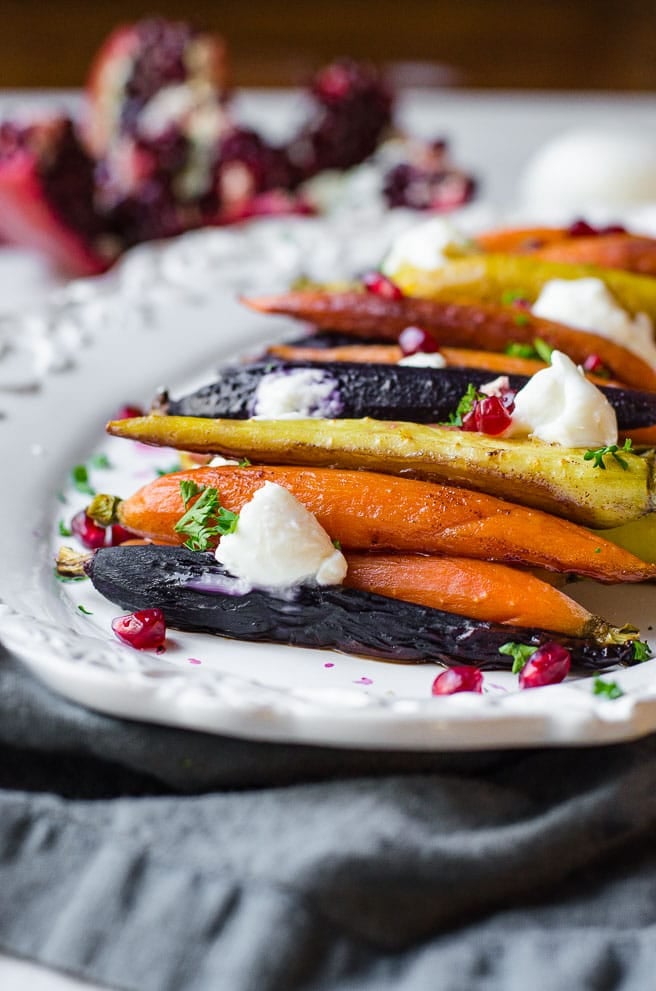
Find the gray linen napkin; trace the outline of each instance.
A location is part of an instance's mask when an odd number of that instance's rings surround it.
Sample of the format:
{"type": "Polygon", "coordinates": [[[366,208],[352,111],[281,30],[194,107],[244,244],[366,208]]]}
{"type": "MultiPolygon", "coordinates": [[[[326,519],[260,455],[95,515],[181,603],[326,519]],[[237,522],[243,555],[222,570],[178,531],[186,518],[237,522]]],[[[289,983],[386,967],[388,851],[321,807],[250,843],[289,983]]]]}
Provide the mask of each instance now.
{"type": "Polygon", "coordinates": [[[553,991],[643,991],[654,986],[656,959],[656,852],[651,836],[656,823],[656,737],[612,748],[452,755],[375,754],[245,742],[111,719],[86,711],[52,695],[15,662],[0,652],[0,885],[0,948],[126,991],[410,991],[553,991]]]}

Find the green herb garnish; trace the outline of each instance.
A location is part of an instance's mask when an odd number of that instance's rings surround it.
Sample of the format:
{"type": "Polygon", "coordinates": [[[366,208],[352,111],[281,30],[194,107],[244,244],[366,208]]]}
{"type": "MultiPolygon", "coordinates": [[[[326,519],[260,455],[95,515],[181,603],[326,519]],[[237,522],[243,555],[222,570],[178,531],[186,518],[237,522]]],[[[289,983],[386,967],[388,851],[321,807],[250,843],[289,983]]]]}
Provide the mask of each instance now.
{"type": "Polygon", "coordinates": [[[455,412],[449,415],[448,425],[461,427],[462,425],[464,416],[472,411],[476,402],[485,397],[483,393],[479,392],[473,384],[469,383],[465,392],[458,404],[455,412]]]}
{"type": "Polygon", "coordinates": [[[594,449],[587,450],[583,456],[585,461],[593,460],[593,467],[606,470],[606,465],[604,462],[604,458],[611,455],[624,470],[628,470],[628,463],[617,451],[628,452],[632,452],[632,441],[627,437],[622,448],[615,444],[594,449]]]}
{"type": "Polygon", "coordinates": [[[182,466],[179,461],[177,463],[167,468],[157,468],[156,473],[159,477],[173,473],[182,470],[182,466]]]}
{"type": "Polygon", "coordinates": [[[189,503],[193,497],[199,494],[204,490],[204,486],[200,486],[192,480],[181,480],[179,484],[180,492],[185,509],[187,509],[189,503]]]}
{"type": "Polygon", "coordinates": [[[530,321],[529,316],[523,313],[519,313],[513,318],[513,322],[518,326],[524,326],[528,325],[530,321]]]}
{"type": "Polygon", "coordinates": [[[533,346],[525,343],[514,342],[505,347],[505,352],[508,356],[529,359],[534,359],[538,357],[537,352],[533,346]]]}
{"type": "Polygon", "coordinates": [[[547,364],[551,364],[552,353],[554,349],[545,341],[542,338],[536,337],[533,342],[533,346],[538,357],[547,364]]]}
{"type": "Polygon", "coordinates": [[[82,604],[78,604],[77,608],[82,614],[90,616],[94,614],[83,605],[82,604]]]}
{"type": "Polygon", "coordinates": [[[87,469],[84,464],[77,464],[71,471],[71,476],[74,487],[80,492],[85,494],[94,495],[95,491],[90,484],[87,469]]]}
{"type": "Polygon", "coordinates": [[[246,467],[251,466],[252,462],[246,457],[239,459],[238,466],[241,467],[246,467]]]}
{"type": "Polygon", "coordinates": [[[526,293],[521,290],[506,290],[502,293],[501,300],[502,305],[511,306],[519,300],[526,300],[526,293]]]}
{"type": "Polygon", "coordinates": [[[604,696],[612,701],[624,695],[623,691],[615,681],[607,681],[596,675],[593,684],[593,694],[599,696],[604,696]]]}
{"type": "Polygon", "coordinates": [[[62,583],[66,583],[82,581],[86,580],[86,575],[68,575],[60,574],[55,567],[53,572],[56,579],[62,583]]]}
{"type": "Polygon", "coordinates": [[[341,550],[342,546],[340,541],[336,538],[332,540],[333,545],[337,550],[341,550]]]}
{"type": "Polygon", "coordinates": [[[517,674],[522,670],[529,659],[537,650],[537,647],[514,642],[508,642],[499,647],[499,653],[513,658],[512,673],[517,674]]]}
{"type": "Polygon", "coordinates": [[[58,531],[60,536],[64,537],[68,537],[72,536],[72,530],[67,526],[63,520],[60,520],[58,524],[58,531]]]}
{"type": "Polygon", "coordinates": [[[174,530],[187,536],[184,546],[193,551],[204,551],[209,550],[211,539],[216,536],[221,536],[234,532],[238,521],[238,514],[223,508],[220,504],[218,491],[212,487],[198,486],[194,481],[184,480],[180,482],[180,489],[185,508],[195,495],[200,496],[175,525],[174,530]]]}
{"type": "Polygon", "coordinates": [[[90,465],[94,468],[99,469],[111,469],[111,464],[106,454],[101,453],[92,457],[90,461],[90,465]]]}
{"type": "Polygon", "coordinates": [[[652,651],[648,643],[636,639],[633,643],[633,659],[639,662],[643,662],[650,659],[652,656],[652,651]]]}

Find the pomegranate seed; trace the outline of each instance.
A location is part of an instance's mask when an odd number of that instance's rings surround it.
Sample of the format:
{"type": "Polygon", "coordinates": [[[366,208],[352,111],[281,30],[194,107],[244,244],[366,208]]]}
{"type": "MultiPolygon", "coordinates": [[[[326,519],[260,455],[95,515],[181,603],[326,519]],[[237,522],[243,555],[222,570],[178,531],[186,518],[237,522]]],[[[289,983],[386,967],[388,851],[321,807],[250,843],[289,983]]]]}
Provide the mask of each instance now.
{"type": "Polygon", "coordinates": [[[140,417],[144,415],[143,411],[139,406],[127,404],[117,410],[113,417],[114,420],[128,419],[136,417],[140,417]]]}
{"type": "Polygon", "coordinates": [[[570,671],[571,663],[571,656],[568,650],[556,642],[549,642],[538,649],[535,653],[531,655],[519,675],[519,684],[521,689],[529,689],[562,682],[570,671]]]}
{"type": "Polygon", "coordinates": [[[380,272],[368,272],[362,278],[362,282],[367,292],[381,297],[388,300],[400,300],[404,298],[404,295],[400,288],[388,278],[380,272]]]}
{"type": "Polygon", "coordinates": [[[115,618],[112,622],[112,630],[120,641],[139,650],[157,648],[163,645],[166,637],[166,627],[163,612],[158,608],[149,608],[115,618]]]}
{"type": "Polygon", "coordinates": [[[401,331],[398,341],[401,350],[404,356],[409,356],[418,353],[439,353],[440,349],[438,343],[432,334],[420,327],[416,326],[408,326],[401,331]]]}
{"type": "Polygon", "coordinates": [[[598,229],[594,227],[582,219],[578,219],[570,225],[566,232],[569,237],[585,237],[594,236],[599,233],[598,229]]]}
{"type": "Polygon", "coordinates": [[[494,436],[501,434],[510,424],[512,419],[510,410],[514,405],[511,398],[510,405],[506,405],[503,399],[496,396],[490,396],[476,401],[472,410],[463,417],[461,430],[472,432],[479,432],[494,436]]]}
{"type": "Polygon", "coordinates": [[[626,234],[627,232],[625,227],[619,224],[612,224],[602,228],[599,233],[608,235],[613,234],[626,234]]]}
{"type": "Polygon", "coordinates": [[[118,524],[113,524],[109,529],[109,546],[115,546],[120,545],[126,541],[134,538],[136,534],[129,530],[118,524]]]}
{"type": "Polygon", "coordinates": [[[71,522],[71,529],[73,533],[81,542],[86,548],[95,549],[104,546],[106,541],[107,531],[105,527],[99,525],[87,514],[85,510],[81,510],[73,518],[71,522]]]}
{"type": "Polygon", "coordinates": [[[483,676],[479,668],[467,666],[457,666],[448,669],[439,674],[435,679],[432,686],[432,695],[436,696],[443,695],[449,695],[461,692],[469,692],[482,693],[483,676]]]}
{"type": "Polygon", "coordinates": [[[588,356],[583,363],[583,367],[586,372],[594,373],[595,374],[608,375],[608,371],[606,368],[599,355],[593,353],[588,356]]]}

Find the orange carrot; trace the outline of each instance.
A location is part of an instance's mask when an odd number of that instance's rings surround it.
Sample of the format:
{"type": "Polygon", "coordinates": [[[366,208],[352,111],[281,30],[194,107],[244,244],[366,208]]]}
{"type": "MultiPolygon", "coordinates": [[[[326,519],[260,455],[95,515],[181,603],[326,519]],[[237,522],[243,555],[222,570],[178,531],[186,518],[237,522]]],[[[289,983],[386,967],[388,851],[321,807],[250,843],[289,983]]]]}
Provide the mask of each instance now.
{"type": "Polygon", "coordinates": [[[536,228],[494,230],[478,235],[475,241],[482,250],[489,253],[512,254],[529,254],[533,257],[551,261],[579,264],[589,264],[608,269],[618,269],[656,277],[656,239],[632,234],[622,231],[581,236],[571,236],[566,228],[536,228]]]}
{"type": "Polygon", "coordinates": [[[375,294],[356,292],[333,293],[318,291],[303,291],[243,300],[258,312],[286,314],[312,323],[319,328],[337,330],[358,337],[375,337],[396,342],[400,331],[410,325],[419,325],[434,333],[442,346],[501,352],[512,342],[532,344],[537,337],[570,356],[576,363],[581,364],[592,354],[597,355],[614,377],[634,388],[656,391],[656,371],[636,354],[612,340],[598,335],[539,318],[530,313],[494,303],[472,302],[445,302],[406,296],[399,300],[389,300],[375,294]]]}
{"type": "Polygon", "coordinates": [[[475,239],[476,244],[485,252],[503,254],[532,253],[541,247],[568,239],[567,228],[551,227],[528,227],[526,228],[504,228],[487,231],[477,235],[475,239]]]}
{"type": "Polygon", "coordinates": [[[650,276],[656,276],[656,239],[634,236],[623,233],[571,238],[546,245],[531,252],[531,256],[549,261],[564,262],[576,264],[591,264],[602,268],[623,270],[650,276]]]}
{"type": "Polygon", "coordinates": [[[656,568],[586,529],[543,512],[519,506],[488,495],[451,486],[370,472],[323,468],[210,466],[161,476],[119,504],[119,522],[137,534],[178,544],[185,539],[173,530],[183,511],[179,482],[186,479],[218,490],[223,507],[237,512],[266,481],[278,482],[292,492],[316,517],[333,539],[337,539],[345,549],[452,555],[539,567],[552,571],[581,574],[603,582],[640,581],[656,578],[656,568]]]}
{"type": "MultiPolygon", "coordinates": [[[[386,364],[398,362],[403,356],[399,347],[394,345],[349,345],[332,348],[319,348],[285,345],[275,345],[268,348],[268,353],[285,360],[302,360],[331,362],[336,361],[363,363],[369,362],[386,364]]],[[[547,366],[542,361],[517,357],[493,352],[444,347],[440,349],[448,367],[466,367],[487,370],[496,374],[513,374],[530,376],[547,366]]]]}
{"type": "MultiPolygon", "coordinates": [[[[373,363],[385,364],[398,362],[402,356],[400,348],[394,345],[366,345],[347,345],[331,348],[315,348],[298,345],[273,345],[267,349],[267,353],[285,360],[298,361],[373,363]]],[[[441,353],[445,359],[447,367],[464,367],[487,370],[496,375],[502,374],[531,376],[547,366],[544,362],[536,359],[530,359],[492,352],[452,348],[442,348],[441,353]]],[[[585,376],[598,385],[620,387],[623,383],[589,374],[585,376]]]]}
{"type": "Polygon", "coordinates": [[[550,585],[528,573],[500,564],[455,557],[424,557],[417,555],[393,555],[347,554],[348,570],[344,584],[349,587],[407,601],[484,621],[545,629],[571,636],[589,636],[596,620],[585,608],[550,585]]]}

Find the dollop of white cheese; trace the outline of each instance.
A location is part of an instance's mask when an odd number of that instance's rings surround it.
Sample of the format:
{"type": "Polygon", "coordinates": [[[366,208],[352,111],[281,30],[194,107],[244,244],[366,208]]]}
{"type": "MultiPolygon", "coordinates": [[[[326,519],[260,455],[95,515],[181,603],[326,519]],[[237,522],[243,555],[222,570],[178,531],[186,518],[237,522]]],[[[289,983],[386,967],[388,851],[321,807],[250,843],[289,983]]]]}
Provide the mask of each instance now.
{"type": "Polygon", "coordinates": [[[392,276],[404,265],[409,265],[417,269],[432,270],[446,264],[449,259],[447,253],[448,248],[454,254],[467,252],[470,242],[448,219],[436,217],[412,227],[400,234],[393,242],[381,266],[381,270],[388,276],[392,276]]]}
{"type": "Polygon", "coordinates": [[[334,546],[329,536],[314,516],[283,486],[267,481],[242,508],[235,531],[222,537],[215,553],[216,559],[236,577],[248,581],[255,587],[270,588],[287,588],[302,582],[313,581],[320,585],[339,585],[346,577],[347,563],[341,551],[334,546]]]}
{"type": "Polygon", "coordinates": [[[556,279],[546,282],[531,309],[536,316],[562,323],[578,329],[593,331],[622,345],[656,368],[656,348],[651,320],[646,313],[638,313],[634,318],[619,305],[603,281],[592,277],[577,279],[556,279]]]}
{"type": "Polygon", "coordinates": [[[422,351],[401,358],[396,364],[406,366],[443,368],[446,366],[446,360],[440,352],[420,352],[422,351]]]}
{"type": "Polygon", "coordinates": [[[301,369],[287,370],[283,369],[264,376],[256,388],[252,405],[252,415],[257,418],[266,419],[284,419],[314,417],[333,417],[339,415],[343,407],[337,391],[337,382],[333,377],[318,369],[301,369]]]}
{"type": "Polygon", "coordinates": [[[601,391],[583,375],[583,371],[562,352],[554,350],[551,356],[551,366],[536,373],[516,395],[511,424],[505,432],[505,436],[527,436],[569,447],[597,448],[618,443],[617,419],[614,409],[601,391]]]}

